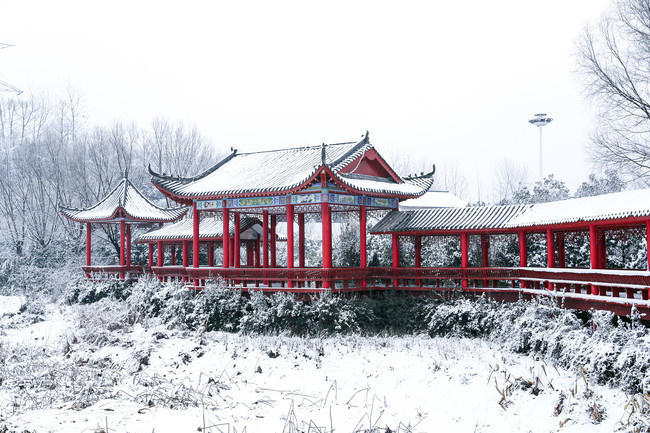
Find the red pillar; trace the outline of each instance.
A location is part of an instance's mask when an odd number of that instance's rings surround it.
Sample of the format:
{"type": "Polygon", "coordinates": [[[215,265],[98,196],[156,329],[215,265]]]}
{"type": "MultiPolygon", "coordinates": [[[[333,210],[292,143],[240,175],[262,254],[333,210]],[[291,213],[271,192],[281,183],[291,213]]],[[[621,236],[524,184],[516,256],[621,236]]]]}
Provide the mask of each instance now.
{"type": "MultiPolygon", "coordinates": [[[[547,228],[546,233],[547,257],[547,268],[555,268],[555,249],[553,231],[549,228],[547,228]]],[[[554,290],[554,283],[549,282],[548,287],[549,290],[554,290]]]]}
{"type": "MultiPolygon", "coordinates": [[[[526,239],[525,232],[522,230],[518,232],[519,255],[520,257],[520,267],[527,267],[527,254],[526,239]]],[[[520,284],[521,288],[526,288],[526,282],[520,279],[520,284]]]]}
{"type": "Polygon", "coordinates": [[[263,244],[262,248],[263,260],[263,268],[268,268],[269,264],[269,234],[268,223],[269,225],[268,211],[263,211],[263,236],[262,240],[263,244]]]}
{"type": "Polygon", "coordinates": [[[260,250],[260,242],[259,237],[255,242],[255,266],[256,268],[260,268],[261,267],[260,260],[261,251],[260,250]]]}
{"type": "Polygon", "coordinates": [[[305,213],[298,213],[298,237],[299,259],[299,267],[304,269],[305,265],[305,213]]]}
{"type": "Polygon", "coordinates": [[[188,267],[189,265],[189,241],[184,240],[182,243],[182,253],[183,267],[188,267]]]}
{"type": "MultiPolygon", "coordinates": [[[[468,233],[465,232],[460,234],[461,254],[461,269],[468,269],[468,257],[469,237],[468,233]]],[[[465,277],[462,280],[462,287],[467,289],[468,285],[468,281],[465,277]]]]}
{"type": "MultiPolygon", "coordinates": [[[[485,234],[480,236],[481,242],[481,267],[485,268],[489,268],[489,234],[485,234]]],[[[482,288],[487,288],[489,285],[489,280],[482,280],[482,288]]]]}
{"type": "Polygon", "coordinates": [[[210,267],[214,267],[214,245],[213,241],[208,241],[207,244],[207,256],[208,266],[210,267]]]}
{"type": "Polygon", "coordinates": [[[235,249],[234,236],[229,238],[229,267],[234,267],[234,253],[235,249]]]}
{"type": "Polygon", "coordinates": [[[160,240],[158,241],[157,242],[157,263],[158,267],[160,267],[164,266],[164,248],[163,244],[161,240],[160,240]]]}
{"type": "Polygon", "coordinates": [[[126,227],[125,220],[121,220],[120,223],[120,266],[125,266],[126,261],[125,240],[125,235],[126,227]]]}
{"type": "MultiPolygon", "coordinates": [[[[596,226],[592,224],[589,227],[590,256],[590,261],[591,269],[597,269],[599,264],[596,226]]],[[[595,285],[591,285],[591,295],[599,295],[599,288],[595,285]]]]}
{"type": "MultiPolygon", "coordinates": [[[[421,267],[421,244],[422,244],[420,235],[416,235],[414,238],[414,247],[415,251],[414,264],[416,269],[421,267]]],[[[421,279],[416,279],[415,281],[415,285],[416,287],[420,287],[422,283],[421,279]]]]}
{"type": "Polygon", "coordinates": [[[177,265],[176,264],[176,249],[175,245],[172,245],[171,248],[171,255],[170,264],[173,266],[177,265]]]}
{"type": "Polygon", "coordinates": [[[149,243],[148,246],[148,263],[150,267],[153,266],[154,266],[154,245],[153,243],[149,243]]]}
{"type": "Polygon", "coordinates": [[[199,265],[199,235],[200,237],[199,231],[200,217],[196,202],[193,202],[193,267],[198,269],[199,265]]]}
{"type": "Polygon", "coordinates": [[[88,221],[86,224],[86,266],[91,266],[91,225],[88,221]]]}
{"type": "Polygon", "coordinates": [[[240,213],[234,213],[234,247],[232,251],[232,255],[234,256],[234,260],[233,265],[236,268],[240,268],[240,259],[241,261],[240,252],[241,236],[240,217],[240,213]]]}
{"type": "Polygon", "coordinates": [[[126,264],[129,268],[130,267],[132,263],[131,256],[131,225],[126,225],[126,264]]]}
{"type": "Polygon", "coordinates": [[[566,268],[566,255],[565,240],[564,233],[558,231],[557,236],[557,242],[558,264],[558,268],[566,268]]]}
{"type": "Polygon", "coordinates": [[[230,253],[229,249],[230,245],[229,226],[229,209],[225,207],[225,199],[222,217],[222,224],[223,222],[222,231],[222,239],[223,259],[222,264],[224,268],[228,268],[230,263],[230,253]]]}
{"type": "MultiPolygon", "coordinates": [[[[294,235],[293,228],[294,216],[294,204],[288,204],[286,209],[287,231],[287,269],[292,269],[294,266],[294,235]]],[[[293,281],[289,279],[287,283],[287,288],[293,288],[293,281]]]]}
{"type": "MultiPolygon", "coordinates": [[[[392,266],[396,273],[399,266],[400,257],[399,246],[399,237],[396,233],[391,235],[392,247],[392,266]]],[[[399,286],[399,280],[394,278],[393,283],[394,288],[399,286]]]]}
{"type": "Polygon", "coordinates": [[[360,207],[360,268],[367,268],[367,209],[365,204],[360,207]]]}
{"type": "Polygon", "coordinates": [[[650,246],[650,221],[646,221],[646,239],[647,259],[647,265],[648,263],[647,269],[650,270],[650,253],[648,253],[648,250],[650,246]]]}
{"type": "MultiPolygon", "coordinates": [[[[322,203],[321,206],[322,230],[322,269],[332,269],[332,248],[331,225],[331,210],[328,203],[322,203]]],[[[330,282],[326,280],[327,281],[323,281],[323,288],[330,288],[330,282]]]]}
{"type": "Polygon", "coordinates": [[[276,255],[276,240],[277,234],[276,230],[277,226],[277,216],[273,213],[270,217],[270,268],[277,268],[276,255]]]}
{"type": "Polygon", "coordinates": [[[598,247],[599,269],[607,269],[606,260],[606,243],[605,232],[601,231],[598,235],[598,239],[597,241],[598,247]]]}
{"type": "Polygon", "coordinates": [[[248,241],[246,241],[246,266],[252,266],[254,261],[253,260],[253,253],[252,244],[248,241]]]}

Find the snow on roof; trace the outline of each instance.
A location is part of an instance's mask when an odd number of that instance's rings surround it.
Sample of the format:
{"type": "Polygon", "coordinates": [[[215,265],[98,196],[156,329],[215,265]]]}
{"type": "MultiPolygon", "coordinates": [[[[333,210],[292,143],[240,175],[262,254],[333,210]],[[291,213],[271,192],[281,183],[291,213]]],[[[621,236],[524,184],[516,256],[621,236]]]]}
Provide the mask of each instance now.
{"type": "MultiPolygon", "coordinates": [[[[497,229],[519,228],[618,219],[633,217],[650,217],[650,188],[623,192],[530,205],[485,206],[438,208],[415,208],[393,211],[381,220],[371,229],[371,233],[408,232],[448,230],[497,229]]],[[[405,204],[418,201],[406,200],[405,204]]]]}
{"type": "Polygon", "coordinates": [[[151,203],[128,179],[123,178],[120,182],[107,196],[91,207],[83,209],[69,208],[60,206],[61,213],[66,217],[72,220],[80,222],[92,222],[111,221],[122,216],[128,220],[139,221],[167,222],[176,220],[184,215],[187,211],[187,207],[169,208],[161,208],[151,203]],[[120,210],[124,212],[120,215],[120,210]]]}
{"type": "MultiPolygon", "coordinates": [[[[190,218],[186,218],[176,222],[148,232],[140,236],[140,241],[144,242],[162,240],[193,239],[193,220],[190,218]]],[[[202,218],[199,224],[199,239],[221,238],[223,231],[223,222],[214,218],[202,218]]],[[[262,221],[256,218],[248,217],[242,217],[240,221],[240,235],[241,239],[253,239],[257,238],[256,234],[261,234],[262,230],[262,221]]],[[[234,235],[234,224],[229,224],[229,230],[230,236],[234,235]]],[[[277,240],[281,241],[287,238],[277,236],[277,240]]]]}
{"type": "Polygon", "coordinates": [[[369,176],[361,176],[342,173],[342,169],[369,150],[374,149],[366,136],[362,141],[247,153],[233,153],[203,173],[193,178],[183,178],[160,175],[150,170],[153,183],[176,196],[190,198],[223,196],[250,193],[264,193],[289,191],[303,185],[323,167],[323,156],[325,164],[340,182],[352,188],[369,193],[393,194],[397,196],[418,196],[427,191],[433,181],[431,174],[405,178],[398,182],[394,180],[369,176]]]}
{"type": "Polygon", "coordinates": [[[435,208],[464,207],[468,204],[467,202],[454,195],[447,191],[429,191],[417,198],[405,200],[399,204],[399,208],[405,210],[427,208],[435,208]]]}
{"type": "Polygon", "coordinates": [[[529,209],[532,205],[511,205],[507,206],[477,206],[469,207],[425,208],[409,210],[392,211],[376,224],[369,232],[373,233],[404,232],[413,232],[439,230],[465,230],[489,228],[494,229],[504,228],[513,217],[523,213],[529,209]]]}
{"type": "Polygon", "coordinates": [[[582,221],[594,221],[632,217],[639,217],[650,216],[650,189],[641,189],[588,197],[570,199],[559,201],[537,204],[528,212],[513,219],[509,222],[508,227],[526,227],[540,225],[546,225],[570,223],[582,221]]]}

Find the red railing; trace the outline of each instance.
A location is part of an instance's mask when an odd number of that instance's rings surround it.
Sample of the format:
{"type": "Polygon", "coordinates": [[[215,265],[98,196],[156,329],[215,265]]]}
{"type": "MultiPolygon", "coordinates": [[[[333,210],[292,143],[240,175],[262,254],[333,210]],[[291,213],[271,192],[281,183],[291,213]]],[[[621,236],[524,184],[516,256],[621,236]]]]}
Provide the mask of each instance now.
{"type": "Polygon", "coordinates": [[[129,266],[112,265],[108,266],[82,266],[82,269],[88,278],[94,280],[109,278],[137,278],[145,274],[151,274],[152,272],[150,266],[129,266]]]}

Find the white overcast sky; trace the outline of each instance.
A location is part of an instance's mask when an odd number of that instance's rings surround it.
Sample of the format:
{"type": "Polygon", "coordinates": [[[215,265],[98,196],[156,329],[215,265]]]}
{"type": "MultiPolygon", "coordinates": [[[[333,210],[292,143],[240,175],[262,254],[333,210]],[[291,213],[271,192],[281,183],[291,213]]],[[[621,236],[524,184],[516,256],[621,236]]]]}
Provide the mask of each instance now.
{"type": "Polygon", "coordinates": [[[538,175],[538,130],[526,121],[535,113],[546,112],[556,120],[544,129],[544,168],[575,188],[592,169],[585,152],[593,110],[582,96],[573,54],[577,38],[586,23],[598,18],[609,5],[609,0],[550,0],[539,2],[525,0],[394,2],[369,1],[285,2],[107,1],[0,1],[0,42],[16,45],[0,52],[0,79],[32,93],[62,94],[68,84],[82,95],[89,123],[107,124],[115,120],[134,121],[146,127],[155,116],[192,121],[218,146],[246,151],[357,140],[367,128],[373,142],[383,153],[408,153],[440,167],[456,165],[468,180],[470,199],[475,200],[480,187],[484,199],[492,187],[495,169],[505,158],[528,166],[531,181],[538,175]]]}

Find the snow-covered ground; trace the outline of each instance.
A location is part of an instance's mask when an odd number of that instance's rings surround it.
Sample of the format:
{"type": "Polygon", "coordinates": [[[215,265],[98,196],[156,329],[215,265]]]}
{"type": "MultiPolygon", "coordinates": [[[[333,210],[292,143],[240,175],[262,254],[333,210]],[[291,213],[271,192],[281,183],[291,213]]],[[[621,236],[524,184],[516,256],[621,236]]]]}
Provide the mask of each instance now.
{"type": "Polygon", "coordinates": [[[593,385],[587,371],[565,371],[546,361],[502,351],[495,343],[477,339],[413,337],[338,337],[318,338],[276,337],[170,330],[159,324],[119,314],[120,304],[108,301],[86,306],[45,304],[7,312],[0,320],[0,431],[57,432],[333,432],[374,431],[427,432],[613,432],[629,417],[630,407],[625,392],[593,385]]]}

